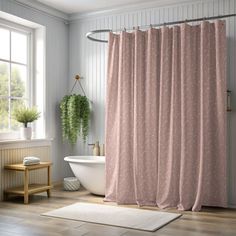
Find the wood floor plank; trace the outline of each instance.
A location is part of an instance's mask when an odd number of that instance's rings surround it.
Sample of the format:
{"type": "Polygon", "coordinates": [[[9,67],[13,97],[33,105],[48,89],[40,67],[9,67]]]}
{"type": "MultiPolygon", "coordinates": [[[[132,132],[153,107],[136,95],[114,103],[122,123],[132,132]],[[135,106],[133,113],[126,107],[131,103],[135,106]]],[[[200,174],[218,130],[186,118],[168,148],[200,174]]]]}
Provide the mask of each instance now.
{"type": "MultiPolygon", "coordinates": [[[[0,236],[40,236],[44,235],[51,236],[121,236],[175,236],[210,236],[214,235],[231,236],[236,236],[236,210],[217,208],[205,208],[200,212],[190,212],[192,211],[181,212],[183,216],[155,232],[149,232],[134,230],[124,228],[81,222],[79,221],[60,219],[43,216],[39,215],[48,211],[69,205],[78,202],[87,202],[111,205],[117,205],[114,203],[104,203],[102,197],[89,194],[87,191],[83,190],[75,192],[68,192],[64,191],[60,188],[57,188],[52,191],[52,198],[47,198],[46,194],[42,194],[31,196],[30,203],[27,205],[23,204],[23,197],[14,197],[5,202],[0,202],[0,236]]],[[[161,211],[180,213],[175,208],[161,211]]],[[[158,210],[156,207],[142,207],[142,209],[158,210]]],[[[134,206],[120,206],[124,207],[139,208],[133,205],[134,206]]]]}
{"type": "Polygon", "coordinates": [[[74,229],[73,229],[70,229],[66,230],[62,232],[61,231],[62,235],[69,236],[83,236],[87,235],[88,232],[85,232],[81,230],[82,231],[74,229]]]}
{"type": "Polygon", "coordinates": [[[119,236],[123,234],[127,231],[127,229],[119,227],[110,226],[106,226],[98,224],[88,223],[86,223],[80,226],[81,227],[76,227],[77,230],[82,230],[87,234],[85,235],[103,236],[119,236]]]}

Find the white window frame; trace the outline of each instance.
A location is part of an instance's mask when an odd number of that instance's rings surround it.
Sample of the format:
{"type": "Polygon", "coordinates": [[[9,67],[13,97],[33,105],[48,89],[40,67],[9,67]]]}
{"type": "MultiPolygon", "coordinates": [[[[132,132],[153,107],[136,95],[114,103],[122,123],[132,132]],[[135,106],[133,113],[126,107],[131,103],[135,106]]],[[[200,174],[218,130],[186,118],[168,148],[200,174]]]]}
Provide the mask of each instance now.
{"type": "MultiPolygon", "coordinates": [[[[17,62],[11,60],[11,33],[10,36],[10,56],[9,60],[2,59],[0,58],[1,63],[2,62],[13,63],[17,65],[23,65],[27,66],[27,85],[26,83],[27,89],[26,87],[27,98],[29,106],[31,106],[35,104],[35,99],[33,95],[34,93],[35,95],[34,76],[34,51],[33,53],[34,30],[31,28],[20,25],[16,23],[5,20],[0,18],[0,27],[8,30],[11,32],[15,32],[27,35],[27,47],[28,51],[27,60],[26,64],[17,62]]],[[[10,131],[8,132],[4,132],[0,133],[0,140],[2,141],[12,139],[19,139],[19,132],[17,131],[10,131]]],[[[4,96],[9,100],[16,97],[11,97],[8,93],[8,97],[4,96]]],[[[10,67],[9,76],[11,82],[11,65],[10,67]]],[[[9,120],[10,118],[10,113],[11,111],[9,109],[9,120]]]]}

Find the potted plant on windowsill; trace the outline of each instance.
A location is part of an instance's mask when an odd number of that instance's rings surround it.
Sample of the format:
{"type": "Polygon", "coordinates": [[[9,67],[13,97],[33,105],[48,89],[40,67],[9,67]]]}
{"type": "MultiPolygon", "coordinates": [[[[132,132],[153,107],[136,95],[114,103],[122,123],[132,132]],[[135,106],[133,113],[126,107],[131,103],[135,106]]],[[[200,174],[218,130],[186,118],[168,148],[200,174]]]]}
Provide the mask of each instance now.
{"type": "Polygon", "coordinates": [[[13,113],[13,118],[24,125],[20,130],[20,135],[22,139],[25,139],[30,140],[32,136],[32,128],[30,127],[28,127],[28,123],[30,123],[36,120],[40,117],[40,112],[37,111],[36,107],[28,108],[24,106],[21,107],[17,108],[16,108],[13,113]]]}

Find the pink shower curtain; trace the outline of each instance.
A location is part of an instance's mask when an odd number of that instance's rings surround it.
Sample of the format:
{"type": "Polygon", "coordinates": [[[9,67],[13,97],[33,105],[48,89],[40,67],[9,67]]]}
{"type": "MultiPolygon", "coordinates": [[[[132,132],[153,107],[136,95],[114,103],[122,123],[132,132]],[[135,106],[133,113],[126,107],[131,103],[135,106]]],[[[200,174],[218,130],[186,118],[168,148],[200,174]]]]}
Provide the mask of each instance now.
{"type": "Polygon", "coordinates": [[[210,206],[226,206],[226,65],[226,37],[224,20],[211,23],[203,21],[200,25],[193,26],[184,24],[170,28],[150,29],[144,32],[138,30],[133,33],[122,32],[119,36],[110,32],[109,40],[108,71],[106,107],[106,193],[105,200],[114,201],[120,204],[132,204],[157,206],[161,208],[176,207],[181,210],[188,210],[199,211],[203,205],[210,206]]]}

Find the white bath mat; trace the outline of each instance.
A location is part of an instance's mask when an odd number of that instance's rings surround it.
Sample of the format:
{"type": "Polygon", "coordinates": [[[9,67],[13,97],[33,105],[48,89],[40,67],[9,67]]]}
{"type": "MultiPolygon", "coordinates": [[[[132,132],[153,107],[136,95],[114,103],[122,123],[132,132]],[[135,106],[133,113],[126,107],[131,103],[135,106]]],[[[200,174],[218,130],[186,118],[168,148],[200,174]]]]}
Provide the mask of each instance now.
{"type": "Polygon", "coordinates": [[[176,219],[182,215],[180,214],[170,213],[157,211],[138,209],[129,208],[98,204],[82,203],[77,203],[72,205],[50,211],[41,215],[68,219],[108,225],[123,227],[140,230],[150,231],[154,231],[158,229],[176,219]]]}

